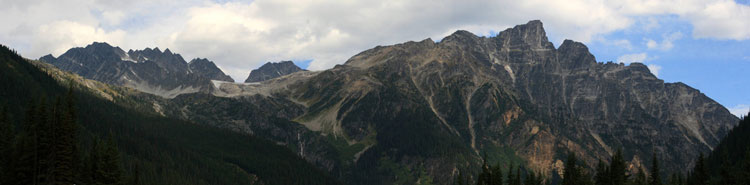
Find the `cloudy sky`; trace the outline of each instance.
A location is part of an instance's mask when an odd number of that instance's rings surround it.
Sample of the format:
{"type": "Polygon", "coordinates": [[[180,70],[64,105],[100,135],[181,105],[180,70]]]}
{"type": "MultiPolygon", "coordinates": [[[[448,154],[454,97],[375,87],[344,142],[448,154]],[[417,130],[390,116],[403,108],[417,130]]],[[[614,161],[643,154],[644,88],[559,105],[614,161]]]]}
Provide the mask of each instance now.
{"type": "Polygon", "coordinates": [[[428,38],[439,40],[458,29],[468,30],[478,35],[491,36],[504,29],[536,19],[543,22],[549,38],[557,46],[566,38],[586,43],[599,61],[642,62],[649,66],[654,74],[668,82],[683,82],[698,89],[727,107],[735,114],[745,114],[750,108],[750,40],[750,0],[664,0],[660,1],[638,0],[609,1],[601,0],[498,0],[494,1],[452,0],[419,1],[399,0],[357,1],[339,0],[258,0],[254,1],[206,0],[0,0],[0,43],[14,48],[27,58],[37,58],[49,53],[58,56],[73,47],[82,47],[95,41],[103,41],[124,49],[167,48],[184,56],[188,60],[197,57],[209,58],[236,80],[243,81],[251,70],[268,61],[293,60],[299,65],[310,70],[323,70],[343,62],[354,54],[378,45],[387,45],[428,38]]]}

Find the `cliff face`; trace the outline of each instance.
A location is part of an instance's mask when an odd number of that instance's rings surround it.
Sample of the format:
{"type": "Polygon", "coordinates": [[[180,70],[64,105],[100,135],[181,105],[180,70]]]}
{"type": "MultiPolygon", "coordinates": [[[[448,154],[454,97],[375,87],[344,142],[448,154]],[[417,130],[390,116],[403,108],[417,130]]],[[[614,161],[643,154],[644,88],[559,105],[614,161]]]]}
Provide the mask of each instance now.
{"type": "MultiPolygon", "coordinates": [[[[709,152],[738,120],[723,107],[697,90],[681,83],[667,83],[657,78],[642,64],[598,63],[584,44],[566,39],[557,49],[548,40],[541,21],[531,21],[500,32],[496,37],[480,37],[465,31],[458,31],[436,43],[430,39],[387,46],[378,46],[351,57],[346,63],[324,71],[302,71],[290,62],[270,63],[253,72],[246,82],[264,82],[251,84],[219,83],[209,87],[211,94],[185,94],[170,100],[152,99],[163,115],[181,118],[268,138],[291,149],[307,160],[349,184],[411,184],[426,179],[443,184],[451,183],[458,171],[470,172],[481,164],[481,156],[486,154],[491,163],[514,164],[522,163],[551,177],[560,174],[567,151],[573,151],[591,166],[599,159],[606,160],[620,148],[633,168],[649,163],[653,153],[661,159],[667,170],[676,171],[687,169],[698,154],[709,152]]],[[[85,77],[106,81],[117,72],[95,70],[75,62],[86,58],[72,50],[58,58],[49,58],[50,63],[70,69],[85,77]],[[69,62],[57,64],[63,58],[69,62]]],[[[137,75],[174,74],[184,67],[178,62],[148,62],[153,56],[128,53],[134,64],[159,66],[170,70],[148,72],[137,75]]],[[[94,55],[96,64],[123,60],[120,51],[104,55],[94,55]]],[[[119,62],[110,62],[115,65],[133,65],[119,62]]],[[[115,78],[112,83],[124,83],[115,78]]]]}
{"type": "Polygon", "coordinates": [[[211,62],[204,59],[197,59],[188,63],[178,54],[173,53],[168,49],[162,51],[157,48],[153,49],[147,48],[143,50],[130,50],[126,52],[118,47],[113,47],[106,43],[100,43],[96,42],[83,48],[73,48],[56,58],[50,55],[44,56],[40,60],[51,64],[63,70],[78,74],[83,77],[111,84],[135,88],[141,91],[165,97],[171,98],[180,94],[200,92],[207,93],[211,91],[211,80],[233,81],[211,62]]]}
{"type": "MultiPolygon", "coordinates": [[[[379,46],[355,55],[344,64],[315,74],[308,78],[288,78],[270,81],[262,86],[224,87],[219,89],[235,89],[231,94],[256,94],[260,92],[288,99],[305,107],[305,112],[294,119],[313,131],[345,138],[351,146],[362,144],[353,161],[351,178],[363,182],[392,183],[406,178],[395,172],[400,168],[423,170],[437,181],[449,183],[456,170],[478,165],[480,154],[486,153],[498,160],[511,161],[524,161],[532,168],[544,171],[548,175],[561,173],[562,161],[568,150],[574,151],[590,165],[601,159],[605,159],[621,148],[633,167],[646,164],[654,152],[671,171],[687,169],[698,154],[709,152],[738,120],[726,109],[697,90],[681,83],[666,83],[652,75],[645,65],[638,63],[629,64],[598,63],[584,44],[566,39],[557,49],[547,39],[541,21],[533,21],[506,30],[493,37],[479,37],[465,31],[458,31],[436,43],[430,39],[388,46],[379,46]],[[374,169],[397,168],[386,173],[374,169]]],[[[407,175],[414,179],[420,178],[420,174],[415,172],[407,175]]]]}
{"type": "Polygon", "coordinates": [[[263,65],[259,68],[251,71],[248,77],[245,81],[246,83],[259,82],[264,81],[286,75],[296,72],[300,71],[304,71],[304,70],[295,65],[292,61],[282,61],[277,63],[273,63],[269,62],[263,65]]]}

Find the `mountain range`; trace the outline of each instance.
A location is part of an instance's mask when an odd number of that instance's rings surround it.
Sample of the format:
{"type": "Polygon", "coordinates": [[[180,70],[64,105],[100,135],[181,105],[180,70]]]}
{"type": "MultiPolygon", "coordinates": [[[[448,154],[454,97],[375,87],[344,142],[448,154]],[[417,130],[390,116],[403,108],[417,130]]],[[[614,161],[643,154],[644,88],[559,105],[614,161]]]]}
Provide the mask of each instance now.
{"type": "Polygon", "coordinates": [[[532,21],[505,30],[492,37],[482,37],[460,30],[436,42],[431,39],[372,48],[355,55],[342,64],[324,71],[305,71],[290,62],[268,63],[251,72],[245,83],[235,83],[208,59],[195,59],[188,63],[178,54],[156,48],[126,52],[105,43],[94,43],[84,48],[73,48],[56,58],[48,55],[39,59],[65,71],[112,85],[132,88],[145,93],[125,93],[119,90],[105,91],[98,87],[92,89],[107,96],[116,94],[137,99],[131,106],[163,116],[226,129],[270,140],[284,146],[305,160],[347,184],[412,184],[429,180],[438,184],[450,184],[460,172],[470,172],[480,166],[484,158],[493,163],[521,165],[552,178],[559,178],[562,174],[563,161],[568,152],[573,152],[589,165],[608,158],[621,149],[632,171],[652,162],[651,155],[662,159],[667,170],[685,172],[700,153],[709,153],[739,120],[724,107],[697,90],[683,83],[666,83],[654,75],[641,63],[624,64],[597,61],[584,44],[566,39],[557,48],[548,40],[541,21],[532,21]]]}

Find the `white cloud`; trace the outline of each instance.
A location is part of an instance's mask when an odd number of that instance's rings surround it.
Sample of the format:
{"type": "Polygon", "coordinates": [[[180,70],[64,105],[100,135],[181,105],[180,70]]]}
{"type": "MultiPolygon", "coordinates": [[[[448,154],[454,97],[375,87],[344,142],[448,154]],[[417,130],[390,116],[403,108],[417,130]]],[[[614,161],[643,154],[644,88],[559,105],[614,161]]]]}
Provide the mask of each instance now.
{"type": "Polygon", "coordinates": [[[108,31],[88,25],[69,21],[59,21],[48,24],[40,25],[34,33],[32,50],[37,51],[47,51],[56,56],[61,54],[71,48],[87,45],[95,41],[107,41],[112,44],[117,45],[121,43],[125,37],[126,33],[121,30],[108,31]]]}
{"type": "Polygon", "coordinates": [[[655,74],[653,75],[657,77],[659,76],[659,72],[662,68],[661,66],[653,64],[651,64],[647,65],[648,68],[652,74],[655,74]]]}
{"type": "Polygon", "coordinates": [[[662,41],[659,43],[651,39],[645,39],[646,41],[646,45],[648,49],[659,49],[657,50],[667,51],[673,48],[674,46],[673,42],[683,37],[683,34],[680,32],[675,32],[668,35],[664,35],[662,41]]]}
{"type": "Polygon", "coordinates": [[[645,53],[637,53],[635,54],[628,54],[618,57],[617,62],[627,64],[625,65],[636,62],[641,63],[645,63],[649,58],[647,54],[645,53]]]}
{"type": "Polygon", "coordinates": [[[733,107],[729,108],[730,113],[731,113],[737,116],[738,117],[747,116],[747,115],[750,110],[750,105],[742,104],[738,104],[733,107]]]}
{"type": "MultiPolygon", "coordinates": [[[[220,3],[203,0],[143,0],[121,1],[77,0],[11,0],[0,7],[4,16],[0,17],[0,42],[15,48],[27,57],[34,58],[50,53],[60,53],[61,48],[84,45],[93,40],[111,42],[124,48],[167,47],[188,57],[208,57],[237,80],[244,79],[251,69],[267,61],[313,59],[309,67],[313,70],[325,69],[341,63],[354,54],[377,45],[387,45],[430,37],[437,40],[458,29],[465,29],[480,34],[500,30],[535,19],[543,20],[549,37],[555,42],[570,39],[587,42],[606,34],[631,28],[635,20],[648,20],[643,25],[647,31],[659,28],[661,22],[651,16],[674,15],[691,23],[693,27],[692,36],[698,38],[729,39],[742,40],[750,38],[750,11],[747,6],[727,0],[671,0],[661,1],[639,0],[608,1],[586,0],[541,0],[513,1],[509,0],[489,1],[474,0],[460,1],[440,0],[428,3],[414,0],[350,1],[323,0],[309,1],[283,0],[263,0],[220,3]],[[61,26],[61,30],[55,30],[54,26],[61,26]]],[[[663,50],[670,50],[674,45],[670,34],[660,39],[645,39],[648,48],[663,50]]],[[[627,40],[615,40],[615,45],[629,49],[633,45],[627,40]]]]}
{"type": "Polygon", "coordinates": [[[618,40],[615,40],[611,42],[616,46],[624,48],[628,50],[632,50],[632,45],[630,41],[629,40],[622,39],[618,40]]]}

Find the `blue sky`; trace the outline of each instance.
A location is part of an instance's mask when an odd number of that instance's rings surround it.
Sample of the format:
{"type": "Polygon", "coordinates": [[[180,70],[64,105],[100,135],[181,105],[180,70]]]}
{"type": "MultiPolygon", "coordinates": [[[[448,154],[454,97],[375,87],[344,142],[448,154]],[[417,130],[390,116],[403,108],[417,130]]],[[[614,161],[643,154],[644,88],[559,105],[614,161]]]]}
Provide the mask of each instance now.
{"type": "Polygon", "coordinates": [[[437,41],[461,28],[479,35],[490,35],[504,29],[533,20],[541,20],[551,41],[558,46],[565,38],[585,43],[598,61],[641,62],[649,66],[653,73],[667,82],[683,82],[699,90],[728,108],[737,115],[745,113],[750,109],[750,86],[740,86],[750,70],[750,0],[523,0],[470,0],[464,1],[442,0],[431,1],[407,0],[354,1],[322,0],[299,1],[295,0],[141,0],[120,1],[100,0],[6,0],[0,8],[0,43],[14,48],[27,58],[37,58],[50,53],[56,56],[73,47],[82,47],[95,41],[106,42],[124,49],[167,48],[182,55],[187,59],[199,57],[214,61],[223,71],[239,81],[247,77],[250,71],[269,61],[291,60],[304,68],[312,70],[324,70],[343,63],[355,54],[378,45],[388,45],[431,38],[437,41]]]}

